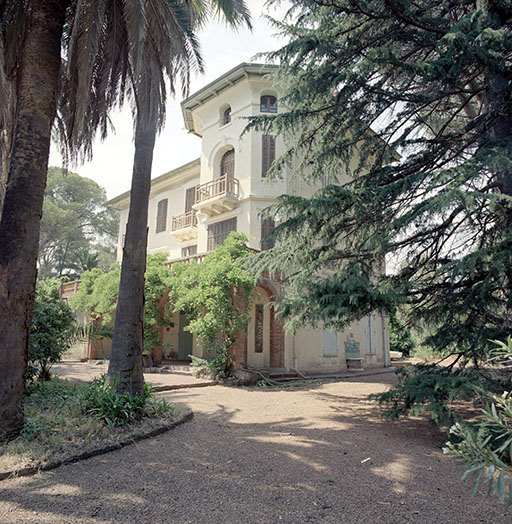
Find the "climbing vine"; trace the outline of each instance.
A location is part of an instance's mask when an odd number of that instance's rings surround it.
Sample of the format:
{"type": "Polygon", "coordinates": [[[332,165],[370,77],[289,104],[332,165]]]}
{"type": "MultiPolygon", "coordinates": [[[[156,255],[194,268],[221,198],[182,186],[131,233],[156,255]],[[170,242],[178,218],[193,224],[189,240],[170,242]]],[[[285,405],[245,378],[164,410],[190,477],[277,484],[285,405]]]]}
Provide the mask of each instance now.
{"type": "MultiPolygon", "coordinates": [[[[177,263],[172,266],[170,276],[167,280],[170,300],[175,311],[184,311],[189,320],[188,330],[197,337],[199,345],[207,352],[210,359],[210,367],[215,374],[225,374],[229,372],[232,362],[229,351],[235,340],[236,334],[246,328],[251,319],[246,310],[255,285],[255,279],[244,266],[243,261],[253,253],[246,247],[247,236],[239,233],[231,233],[222,245],[218,246],[213,253],[208,254],[201,263],[177,263]]],[[[197,362],[201,359],[193,359],[197,362]]]]}
{"type": "MultiPolygon", "coordinates": [[[[167,288],[167,280],[170,275],[170,269],[164,264],[167,258],[165,254],[148,255],[145,276],[145,303],[144,326],[144,353],[149,354],[152,349],[161,345],[161,339],[158,327],[172,326],[172,312],[169,302],[165,300],[167,288]]],[[[89,313],[91,320],[105,325],[112,324],[118,293],[121,268],[119,264],[114,264],[109,272],[104,273],[98,268],[82,273],[81,285],[78,294],[71,298],[71,305],[76,310],[89,313]]]]}

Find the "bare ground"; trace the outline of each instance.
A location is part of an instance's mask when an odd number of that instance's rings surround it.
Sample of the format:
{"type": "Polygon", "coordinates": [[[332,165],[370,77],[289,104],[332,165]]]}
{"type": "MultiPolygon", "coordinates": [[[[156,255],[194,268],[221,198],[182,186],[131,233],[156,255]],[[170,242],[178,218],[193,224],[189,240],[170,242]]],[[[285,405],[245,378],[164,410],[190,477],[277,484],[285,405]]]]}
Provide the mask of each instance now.
{"type": "Polygon", "coordinates": [[[512,521],[512,516],[502,516],[502,506],[494,499],[482,495],[472,498],[470,482],[460,482],[463,467],[441,453],[442,435],[421,418],[392,424],[381,420],[375,404],[364,399],[370,393],[381,391],[395,378],[391,375],[382,375],[291,390],[236,389],[219,386],[168,393],[165,398],[187,404],[195,411],[194,420],[164,435],[109,454],[31,477],[8,480],[0,483],[0,523],[103,523],[107,524],[214,523],[425,523],[498,524],[512,521]]]}

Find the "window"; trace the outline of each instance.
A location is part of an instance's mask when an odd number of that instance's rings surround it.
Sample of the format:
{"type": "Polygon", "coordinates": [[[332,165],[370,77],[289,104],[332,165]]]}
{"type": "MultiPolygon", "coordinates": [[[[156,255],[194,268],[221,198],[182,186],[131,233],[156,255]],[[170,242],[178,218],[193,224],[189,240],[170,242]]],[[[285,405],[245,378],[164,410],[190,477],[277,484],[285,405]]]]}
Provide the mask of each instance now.
{"type": "Polygon", "coordinates": [[[334,357],[338,356],[338,345],[337,332],[330,329],[324,328],[323,331],[323,357],[334,357]]]}
{"type": "Polygon", "coordinates": [[[260,112],[275,113],[277,113],[277,101],[276,97],[268,95],[264,95],[266,96],[261,96],[260,101],[260,112]]]}
{"type": "Polygon", "coordinates": [[[189,188],[186,190],[185,205],[185,213],[192,211],[192,207],[195,203],[196,186],[189,188]]]}
{"type": "Polygon", "coordinates": [[[262,251],[270,249],[274,247],[275,243],[273,238],[268,238],[267,236],[275,227],[275,223],[273,219],[269,217],[262,219],[261,224],[261,240],[260,245],[262,251]]]}
{"type": "Polygon", "coordinates": [[[275,159],[276,148],[275,143],[275,137],[268,135],[262,135],[262,177],[266,177],[268,171],[272,163],[275,159]]]}
{"type": "Polygon", "coordinates": [[[207,247],[208,251],[214,250],[216,246],[221,245],[227,237],[231,231],[236,231],[237,221],[236,217],[234,218],[215,223],[208,226],[208,230],[207,247]]]}
{"type": "Polygon", "coordinates": [[[261,304],[255,304],[255,328],[254,332],[255,336],[254,345],[254,349],[255,353],[263,353],[264,326],[264,306],[261,304]]]}
{"type": "Polygon", "coordinates": [[[221,159],[220,168],[220,176],[234,177],[235,159],[235,154],[234,149],[231,149],[224,154],[221,159]]]}
{"type": "Polygon", "coordinates": [[[184,257],[192,256],[197,254],[197,245],[190,245],[192,246],[183,247],[181,251],[181,256],[184,257]]]}
{"type": "Polygon", "coordinates": [[[229,124],[231,121],[231,108],[229,107],[223,111],[221,121],[221,126],[223,126],[229,124]]]}
{"type": "Polygon", "coordinates": [[[164,199],[159,201],[157,205],[156,233],[162,232],[166,230],[167,224],[167,219],[168,199],[164,199]]]}

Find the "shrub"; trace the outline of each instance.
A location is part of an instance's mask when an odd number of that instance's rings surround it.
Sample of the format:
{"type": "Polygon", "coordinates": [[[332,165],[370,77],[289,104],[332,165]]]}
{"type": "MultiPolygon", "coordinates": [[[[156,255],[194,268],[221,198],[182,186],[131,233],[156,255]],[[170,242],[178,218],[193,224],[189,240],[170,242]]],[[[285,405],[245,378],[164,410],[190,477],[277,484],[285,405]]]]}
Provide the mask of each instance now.
{"type": "MultiPolygon", "coordinates": [[[[53,364],[60,360],[63,353],[68,350],[72,343],[74,320],[71,308],[64,302],[60,300],[58,291],[59,281],[55,280],[39,281],[37,287],[29,341],[29,363],[37,366],[37,375],[40,380],[50,380],[50,370],[53,364]]],[[[34,376],[33,368],[28,377],[34,376]]]]}
{"type": "Polygon", "coordinates": [[[193,368],[193,375],[196,377],[203,377],[224,378],[231,375],[232,359],[229,353],[226,349],[220,348],[216,352],[216,357],[210,360],[201,358],[191,355],[191,365],[193,368]]]}
{"type": "MultiPolygon", "coordinates": [[[[144,293],[145,298],[144,307],[144,356],[150,355],[152,350],[162,344],[158,327],[172,327],[173,323],[171,319],[172,314],[169,302],[163,299],[166,293],[166,280],[171,272],[165,264],[167,256],[162,253],[147,256],[144,293]]],[[[113,264],[110,271],[104,274],[98,267],[82,273],[80,290],[71,300],[71,305],[78,311],[88,313],[93,321],[106,326],[112,323],[117,301],[121,268],[120,264],[113,264]]]]}
{"type": "Polygon", "coordinates": [[[106,375],[93,380],[89,387],[85,389],[81,399],[82,410],[86,414],[94,416],[109,426],[118,425],[122,425],[152,414],[167,412],[171,409],[170,405],[163,399],[155,399],[151,386],[145,382],[143,396],[133,395],[129,393],[120,394],[115,392],[115,384],[106,382],[106,375]]]}
{"type": "Polygon", "coordinates": [[[404,356],[410,356],[416,348],[416,343],[411,329],[399,319],[396,313],[390,314],[389,321],[390,345],[391,350],[402,352],[404,356]]]}
{"type": "Polygon", "coordinates": [[[371,395],[370,399],[376,399],[380,405],[387,406],[382,415],[387,418],[395,420],[402,416],[410,414],[414,415],[428,412],[431,419],[437,426],[449,427],[459,418],[450,405],[453,400],[466,400],[475,398],[480,388],[480,378],[473,370],[442,368],[433,364],[421,364],[413,366],[407,366],[399,369],[397,373],[401,375],[400,383],[383,393],[371,395]]]}
{"type": "MultiPolygon", "coordinates": [[[[489,492],[497,494],[501,502],[506,503],[507,510],[512,504],[512,399],[510,391],[505,391],[501,396],[487,391],[483,396],[486,404],[480,412],[480,418],[478,422],[472,425],[461,423],[455,424],[450,430],[450,439],[443,451],[466,463],[467,469],[463,477],[474,476],[473,495],[481,483],[487,483],[489,492]]],[[[497,348],[490,359],[491,363],[508,361],[512,360],[512,338],[508,336],[507,343],[496,341],[497,348]]]]}

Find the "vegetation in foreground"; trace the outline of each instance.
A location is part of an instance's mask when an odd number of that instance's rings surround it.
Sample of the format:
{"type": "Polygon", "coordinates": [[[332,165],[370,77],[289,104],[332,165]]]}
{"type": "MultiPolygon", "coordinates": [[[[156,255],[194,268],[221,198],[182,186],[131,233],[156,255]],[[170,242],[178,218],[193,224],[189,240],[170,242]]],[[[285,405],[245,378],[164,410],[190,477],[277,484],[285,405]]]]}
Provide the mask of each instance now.
{"type": "Polygon", "coordinates": [[[401,378],[400,382],[385,392],[370,396],[386,407],[383,414],[386,418],[395,420],[403,416],[427,413],[434,424],[449,431],[449,440],[443,450],[466,464],[466,471],[463,477],[473,477],[473,494],[480,484],[487,484],[489,493],[495,493],[508,509],[512,504],[512,377],[509,367],[503,365],[512,362],[512,337],[508,337],[507,342],[494,342],[497,347],[485,366],[456,367],[457,360],[449,366],[441,366],[434,364],[422,364],[397,370],[401,378]],[[468,417],[467,408],[473,406],[468,417]]]}
{"type": "Polygon", "coordinates": [[[91,384],[79,384],[56,379],[48,382],[32,382],[27,388],[25,395],[25,421],[21,435],[17,438],[0,446],[0,472],[19,470],[26,467],[41,467],[55,461],[62,461],[74,456],[139,437],[158,428],[164,428],[187,413],[189,409],[184,406],[155,398],[149,386],[145,384],[144,397],[137,397],[130,394],[117,395],[102,377],[91,384]]]}

